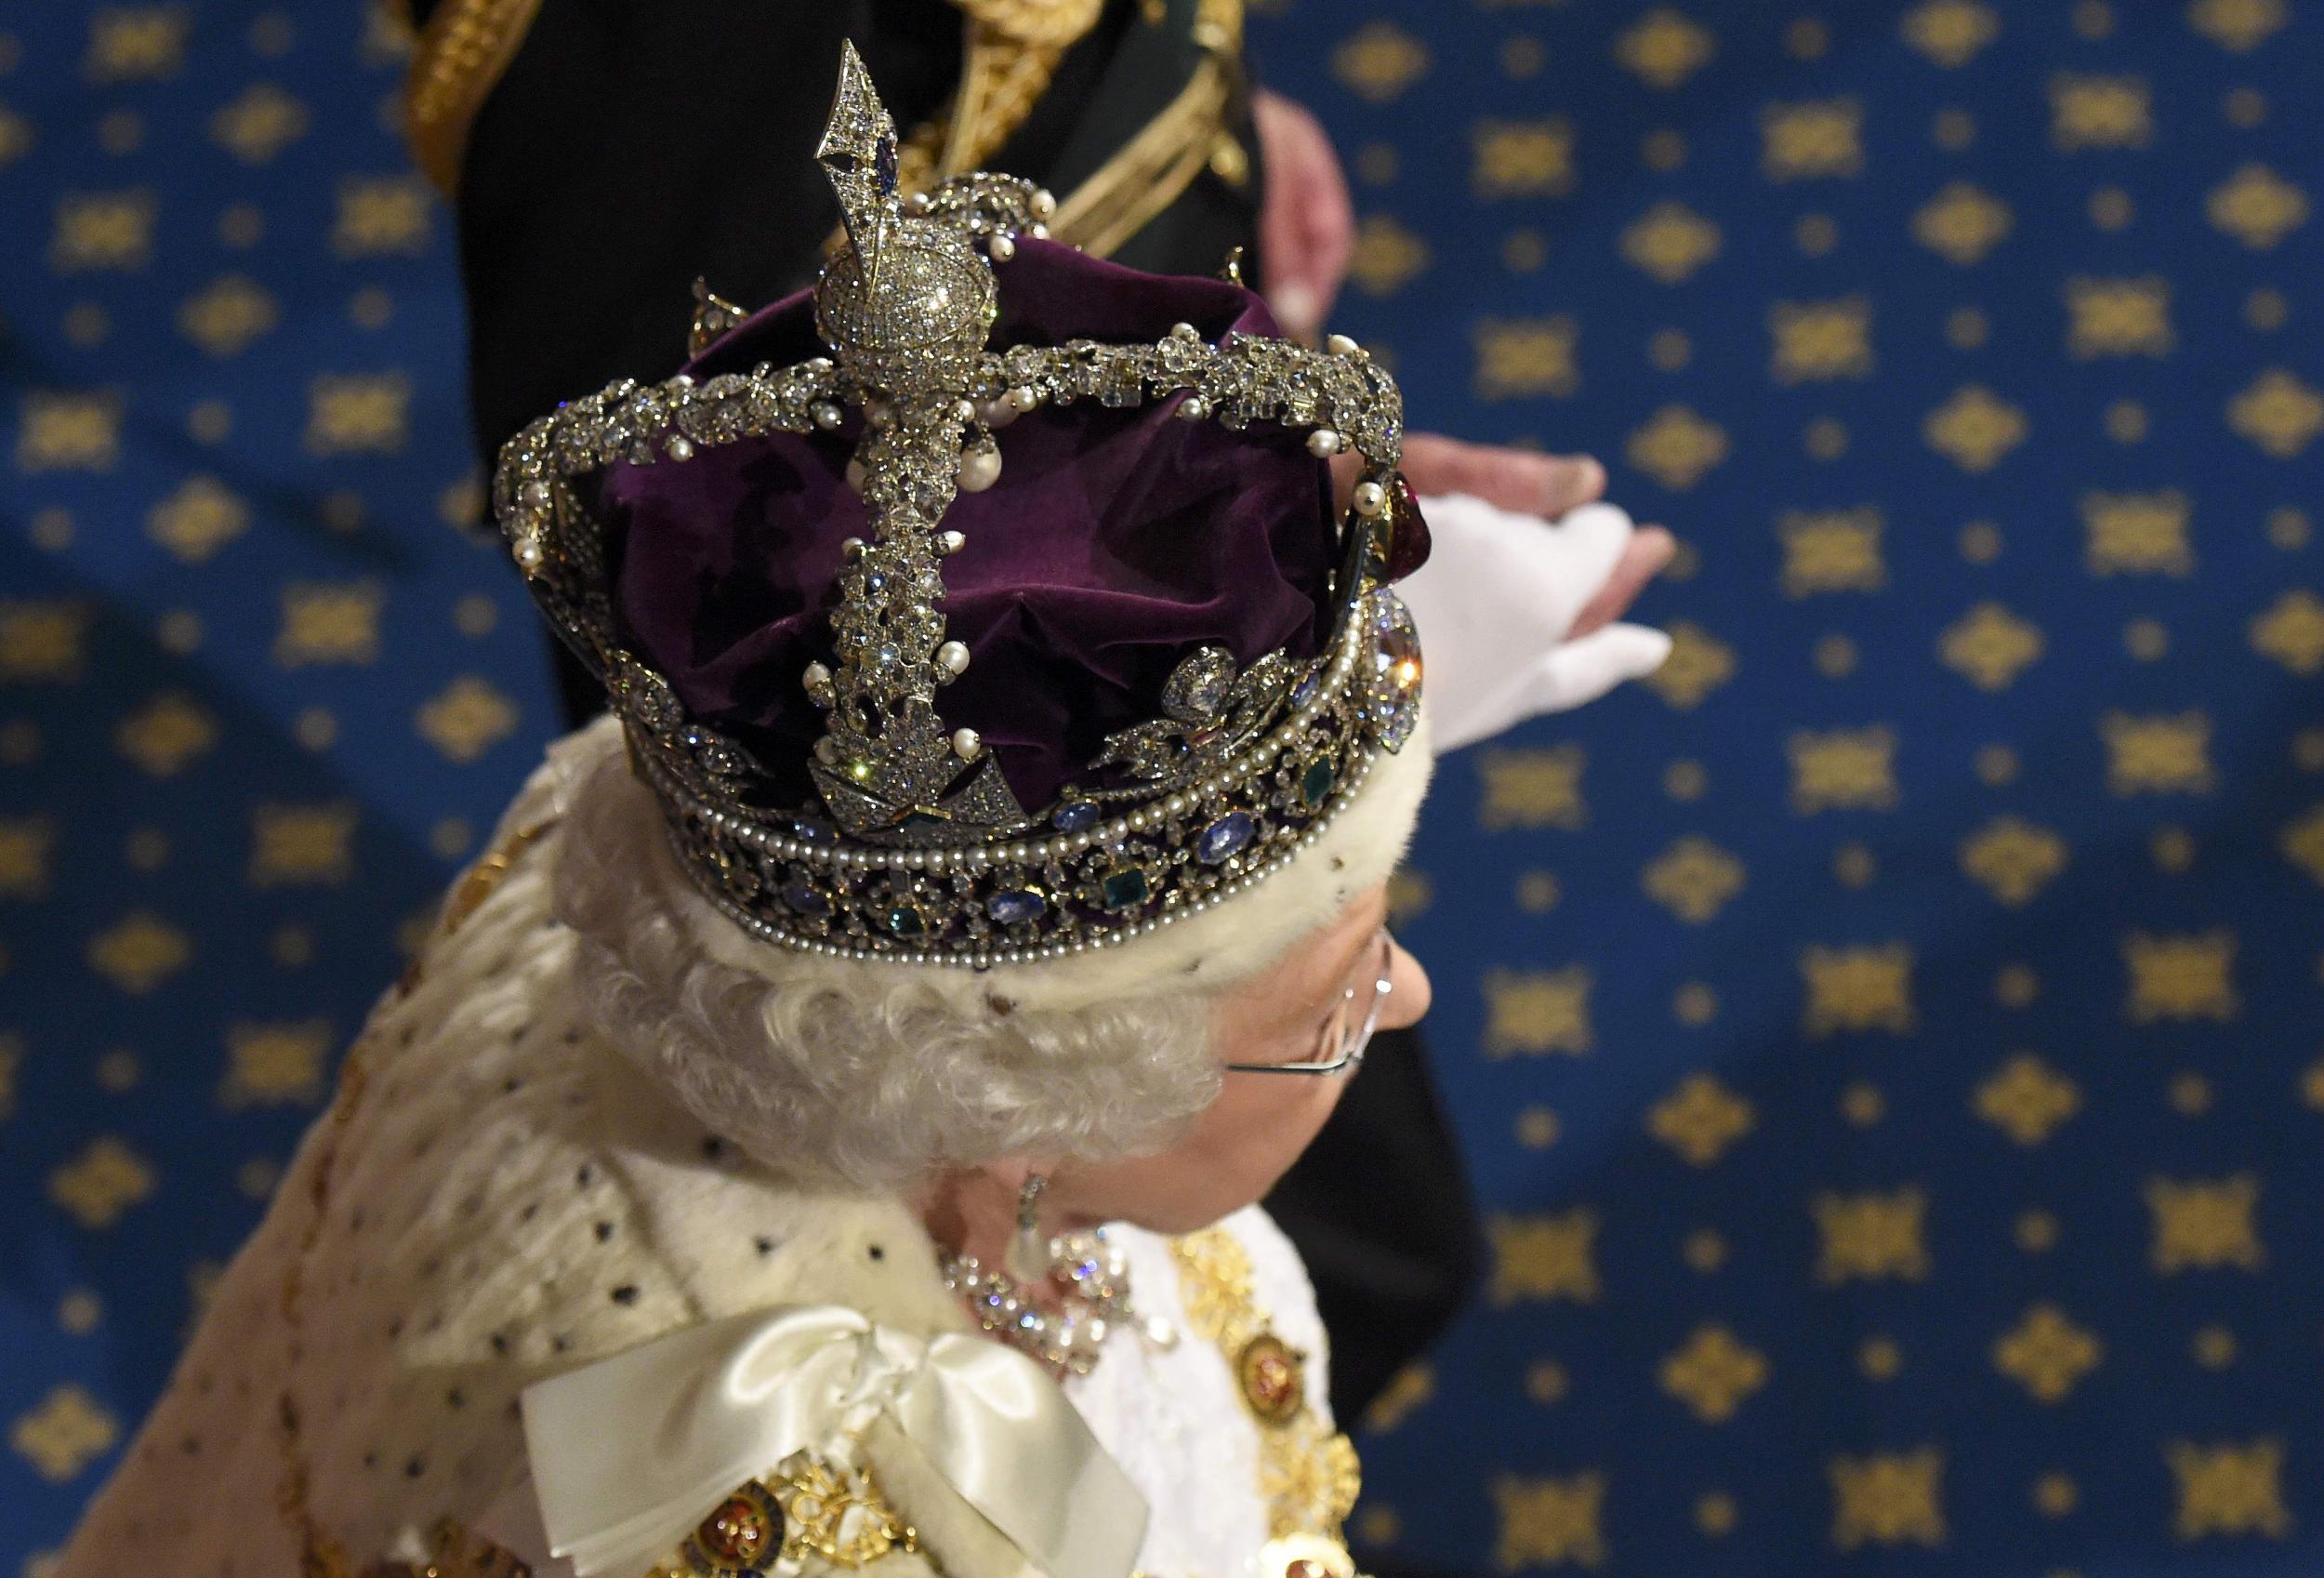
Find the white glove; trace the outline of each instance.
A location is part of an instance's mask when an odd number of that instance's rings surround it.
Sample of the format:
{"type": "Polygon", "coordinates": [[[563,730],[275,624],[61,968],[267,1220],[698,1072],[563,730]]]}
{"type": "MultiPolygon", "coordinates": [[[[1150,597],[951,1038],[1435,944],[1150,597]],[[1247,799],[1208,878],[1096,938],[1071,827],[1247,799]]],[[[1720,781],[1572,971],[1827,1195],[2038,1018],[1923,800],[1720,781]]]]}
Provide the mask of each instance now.
{"type": "Polygon", "coordinates": [[[1585,505],[1551,523],[1458,494],[1420,500],[1433,543],[1430,559],[1396,588],[1411,610],[1420,635],[1434,750],[1440,755],[1493,736],[1537,715],[1577,708],[1659,667],[1671,647],[1661,630],[1616,622],[1571,643],[1565,639],[1578,615],[1607,584],[1635,527],[1625,511],[1603,502],[1585,505]]]}

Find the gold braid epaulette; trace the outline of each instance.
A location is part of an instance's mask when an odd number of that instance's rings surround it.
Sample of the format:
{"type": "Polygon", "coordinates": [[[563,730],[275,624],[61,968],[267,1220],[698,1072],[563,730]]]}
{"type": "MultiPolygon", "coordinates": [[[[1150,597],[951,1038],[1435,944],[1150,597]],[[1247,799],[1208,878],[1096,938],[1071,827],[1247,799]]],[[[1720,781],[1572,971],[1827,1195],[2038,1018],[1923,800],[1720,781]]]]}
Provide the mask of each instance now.
{"type": "Polygon", "coordinates": [[[948,109],[916,130],[900,150],[900,180],[907,190],[924,192],[949,177],[979,168],[1021,126],[1048,88],[1056,67],[1067,50],[1096,24],[1105,0],[952,0],[968,17],[960,85],[948,109]]]}
{"type": "MultiPolygon", "coordinates": [[[[1047,90],[1063,53],[1094,28],[1107,0],[952,0],[967,21],[960,86],[944,111],[915,130],[900,148],[900,181],[907,191],[925,192],[953,175],[980,167],[1025,121],[1047,90]]],[[[1244,0],[1200,0],[1195,33],[1209,56],[1183,93],[1065,202],[1053,234],[1105,257],[1182,191],[1208,161],[1234,179],[1248,161],[1221,125],[1227,98],[1228,61],[1240,53],[1244,0]]],[[[406,133],[416,164],[426,178],[448,197],[456,192],[469,136],[484,102],[517,54],[544,0],[444,0],[417,37],[404,95],[406,133]]]]}
{"type": "Polygon", "coordinates": [[[490,93],[515,57],[543,0],[445,0],[419,34],[404,92],[406,132],[416,162],[427,179],[448,196],[457,190],[462,159],[472,124],[490,93]]]}
{"type": "MultiPolygon", "coordinates": [[[[949,175],[974,168],[1017,128],[1038,101],[1063,53],[1094,26],[1106,0],[952,0],[969,19],[961,86],[951,111],[918,129],[903,150],[905,181],[922,191],[949,175]]],[[[444,0],[417,40],[405,91],[406,131],[416,163],[429,180],[448,195],[456,191],[469,134],[478,112],[514,58],[543,0],[444,0]]]]}

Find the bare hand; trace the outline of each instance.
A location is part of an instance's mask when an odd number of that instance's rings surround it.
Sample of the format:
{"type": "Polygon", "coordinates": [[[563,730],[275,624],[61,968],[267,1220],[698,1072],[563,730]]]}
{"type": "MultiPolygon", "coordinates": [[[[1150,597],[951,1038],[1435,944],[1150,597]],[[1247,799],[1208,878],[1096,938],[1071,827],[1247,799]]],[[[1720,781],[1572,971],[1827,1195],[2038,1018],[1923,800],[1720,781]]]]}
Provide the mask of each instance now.
{"type": "Polygon", "coordinates": [[[1263,88],[1255,93],[1251,108],[1266,181],[1259,229],[1260,259],[1270,306],[1288,338],[1313,342],[1316,338],[1345,278],[1355,241],[1352,199],[1341,166],[1320,123],[1301,105],[1263,88]]]}

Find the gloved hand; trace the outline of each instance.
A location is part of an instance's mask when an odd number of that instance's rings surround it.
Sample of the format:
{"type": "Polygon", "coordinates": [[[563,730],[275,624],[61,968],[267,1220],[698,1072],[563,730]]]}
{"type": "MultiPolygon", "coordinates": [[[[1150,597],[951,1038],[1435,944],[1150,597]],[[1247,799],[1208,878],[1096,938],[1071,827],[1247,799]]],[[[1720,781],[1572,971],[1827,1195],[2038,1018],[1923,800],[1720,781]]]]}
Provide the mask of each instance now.
{"type": "Polygon", "coordinates": [[[1571,511],[1553,522],[1502,510],[1471,496],[1453,494],[1419,500],[1433,543],[1429,562],[1395,588],[1410,608],[1420,634],[1434,749],[1440,755],[1493,736],[1537,715],[1577,708],[1660,666],[1671,642],[1662,631],[1629,623],[1609,623],[1568,641],[1578,617],[1608,586],[1636,529],[1626,511],[1599,501],[1571,511]]]}

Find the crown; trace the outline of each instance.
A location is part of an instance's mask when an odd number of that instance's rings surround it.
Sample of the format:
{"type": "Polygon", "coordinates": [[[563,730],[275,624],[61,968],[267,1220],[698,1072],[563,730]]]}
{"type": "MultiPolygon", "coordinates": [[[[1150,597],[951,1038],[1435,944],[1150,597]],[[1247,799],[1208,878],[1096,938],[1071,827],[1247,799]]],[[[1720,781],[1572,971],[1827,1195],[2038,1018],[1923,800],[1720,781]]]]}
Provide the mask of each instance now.
{"type": "MultiPolygon", "coordinates": [[[[1412,620],[1388,584],[1426,552],[1426,530],[1398,473],[1402,403],[1393,380],[1355,342],[1336,336],[1322,351],[1260,335],[1204,335],[1182,322],[1151,342],[990,345],[1004,271],[1055,207],[1048,193],[1010,176],[970,174],[908,200],[897,191],[894,127],[851,45],[818,155],[838,197],[846,238],[813,289],[813,323],[830,355],[645,385],[625,379],[534,422],[503,448],[494,483],[494,506],[533,593],[561,634],[603,681],[627,734],[633,765],[661,801],[680,861],[712,902],[760,936],[817,953],[977,966],[1050,958],[1123,943],[1229,899],[1289,863],[1361,789],[1378,752],[1402,749],[1419,715],[1420,662],[1412,620]],[[947,717],[942,696],[971,666],[970,647],[946,634],[944,563],[968,544],[944,519],[958,495],[992,488],[1002,466],[995,432],[1027,413],[1080,403],[1118,410],[1173,402],[1175,418],[1239,431],[1268,422],[1304,431],[1309,456],[1353,452],[1363,462],[1328,577],[1329,632],[1306,656],[1274,650],[1243,664],[1221,643],[1195,643],[1171,669],[1148,720],[1116,730],[1052,800],[1025,806],[971,720],[947,717]],[[608,532],[587,482],[610,471],[682,467],[710,449],[787,433],[834,442],[861,424],[847,475],[873,522],[869,537],[848,538],[832,591],[827,650],[798,676],[824,724],[805,767],[807,801],[726,729],[695,714],[623,631],[608,576],[608,532]]],[[[739,311],[697,287],[693,348],[700,353],[743,322],[739,311]]]]}

